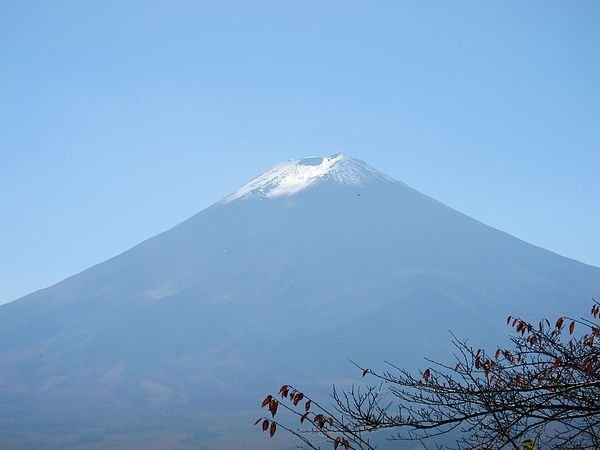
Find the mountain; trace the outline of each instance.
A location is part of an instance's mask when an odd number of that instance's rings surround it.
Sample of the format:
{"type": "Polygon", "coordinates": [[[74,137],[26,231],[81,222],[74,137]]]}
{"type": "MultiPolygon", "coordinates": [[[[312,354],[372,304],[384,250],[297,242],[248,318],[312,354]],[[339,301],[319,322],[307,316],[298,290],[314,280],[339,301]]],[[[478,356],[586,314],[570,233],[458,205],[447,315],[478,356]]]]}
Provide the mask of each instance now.
{"type": "Polygon", "coordinates": [[[492,345],[505,338],[504,318],[509,314],[536,318],[585,311],[592,297],[600,292],[600,270],[536,247],[455,211],[376,170],[359,160],[341,154],[290,161],[275,166],[217,203],[175,227],[73,277],[0,307],[0,447],[4,449],[154,449],[281,448],[282,440],[268,441],[250,425],[258,413],[257,404],[264,394],[287,382],[324,395],[333,381],[341,385],[360,378],[348,358],[374,368],[389,360],[405,367],[421,367],[424,355],[446,361],[450,351],[448,330],[482,345],[492,345]]]}

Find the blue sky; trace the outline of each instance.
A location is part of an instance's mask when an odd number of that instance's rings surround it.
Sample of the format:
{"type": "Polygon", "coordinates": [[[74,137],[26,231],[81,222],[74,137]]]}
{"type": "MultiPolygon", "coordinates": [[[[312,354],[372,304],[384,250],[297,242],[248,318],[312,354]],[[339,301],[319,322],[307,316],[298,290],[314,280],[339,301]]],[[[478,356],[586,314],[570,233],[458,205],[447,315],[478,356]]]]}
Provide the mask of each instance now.
{"type": "Polygon", "coordinates": [[[55,282],[119,253],[203,209],[278,161],[308,155],[346,152],[467,214],[528,241],[580,261],[600,266],[600,26],[599,1],[384,2],[344,1],[206,2],[156,1],[0,1],[0,304],[55,282]]]}

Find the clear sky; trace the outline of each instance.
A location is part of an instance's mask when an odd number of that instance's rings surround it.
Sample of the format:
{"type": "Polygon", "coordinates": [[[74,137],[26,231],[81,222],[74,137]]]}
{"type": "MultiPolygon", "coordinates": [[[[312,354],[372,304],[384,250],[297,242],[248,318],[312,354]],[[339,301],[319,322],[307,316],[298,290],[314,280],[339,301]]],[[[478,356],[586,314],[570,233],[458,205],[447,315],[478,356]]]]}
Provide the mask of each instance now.
{"type": "Polygon", "coordinates": [[[297,157],[345,152],[486,223],[535,244],[590,264],[600,266],[600,1],[504,1],[474,2],[382,1],[121,1],[0,1],[0,304],[44,287],[117,254],[205,208],[276,162],[297,157]]]}

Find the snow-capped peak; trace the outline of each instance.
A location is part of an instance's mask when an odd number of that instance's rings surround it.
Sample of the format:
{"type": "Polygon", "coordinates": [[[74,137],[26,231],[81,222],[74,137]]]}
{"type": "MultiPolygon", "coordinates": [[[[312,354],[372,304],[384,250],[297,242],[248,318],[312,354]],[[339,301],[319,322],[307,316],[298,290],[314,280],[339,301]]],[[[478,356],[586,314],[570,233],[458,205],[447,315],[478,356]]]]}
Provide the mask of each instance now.
{"type": "Polygon", "coordinates": [[[311,157],[295,160],[290,160],[279,164],[255,178],[222,200],[227,203],[237,199],[251,197],[259,197],[274,198],[293,195],[312,186],[321,181],[328,179],[342,185],[362,185],[368,180],[375,180],[395,182],[393,179],[369,166],[363,161],[362,161],[340,153],[324,157],[311,157]]]}

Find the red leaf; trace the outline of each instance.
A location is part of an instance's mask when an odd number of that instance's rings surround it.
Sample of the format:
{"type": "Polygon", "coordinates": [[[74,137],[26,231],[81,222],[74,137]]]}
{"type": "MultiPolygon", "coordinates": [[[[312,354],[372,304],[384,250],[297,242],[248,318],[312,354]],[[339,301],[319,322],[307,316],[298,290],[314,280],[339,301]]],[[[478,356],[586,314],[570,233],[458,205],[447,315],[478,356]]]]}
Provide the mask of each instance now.
{"type": "Polygon", "coordinates": [[[575,322],[573,321],[572,321],[569,327],[569,331],[571,335],[574,333],[575,326],[575,322]]]}
{"type": "Polygon", "coordinates": [[[324,428],[323,427],[325,423],[325,419],[323,415],[324,414],[319,414],[314,417],[314,420],[320,428],[324,428]]]}
{"type": "Polygon", "coordinates": [[[423,374],[423,378],[426,382],[430,378],[431,372],[430,374],[430,370],[429,368],[425,370],[423,374]]]}
{"type": "Polygon", "coordinates": [[[305,411],[308,412],[310,408],[311,404],[311,400],[308,400],[305,404],[305,411]]]}
{"type": "Polygon", "coordinates": [[[560,330],[561,329],[563,325],[564,319],[563,317],[559,317],[561,318],[557,319],[555,327],[560,330]]]}
{"type": "Polygon", "coordinates": [[[274,417],[277,411],[279,402],[277,400],[273,399],[270,401],[269,408],[270,412],[271,412],[273,417],[274,417]]]}
{"type": "Polygon", "coordinates": [[[342,445],[344,446],[345,450],[348,450],[350,448],[350,444],[348,440],[344,438],[342,441],[342,445]]]}
{"type": "Polygon", "coordinates": [[[268,395],[263,401],[261,405],[261,409],[262,408],[271,402],[272,399],[272,395],[268,395]]]}
{"type": "Polygon", "coordinates": [[[500,355],[501,351],[501,349],[497,349],[497,351],[495,353],[495,358],[498,359],[500,355]]]}
{"type": "Polygon", "coordinates": [[[509,324],[512,318],[513,317],[509,315],[506,322],[507,326],[509,324]]]}
{"type": "Polygon", "coordinates": [[[289,387],[288,385],[284,385],[280,388],[279,393],[282,398],[287,397],[289,391],[289,387]]]}
{"type": "Polygon", "coordinates": [[[294,406],[298,405],[299,401],[301,401],[304,397],[305,396],[301,393],[296,393],[293,398],[293,402],[294,406]]]}
{"type": "Polygon", "coordinates": [[[275,422],[272,422],[270,428],[270,437],[272,438],[274,436],[277,427],[275,422]]]}
{"type": "Polygon", "coordinates": [[[341,438],[339,437],[337,437],[334,442],[333,444],[334,448],[334,450],[337,450],[338,447],[341,442],[341,438]]]}
{"type": "Polygon", "coordinates": [[[268,429],[269,425],[269,420],[267,419],[265,419],[262,424],[262,430],[265,431],[268,429]]]}

